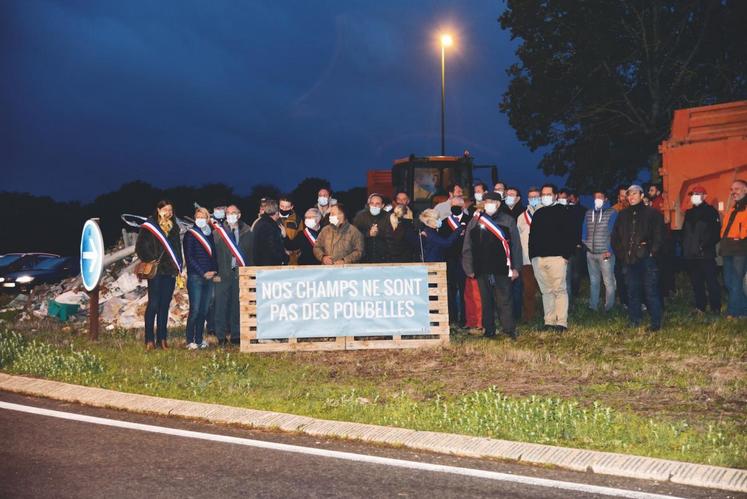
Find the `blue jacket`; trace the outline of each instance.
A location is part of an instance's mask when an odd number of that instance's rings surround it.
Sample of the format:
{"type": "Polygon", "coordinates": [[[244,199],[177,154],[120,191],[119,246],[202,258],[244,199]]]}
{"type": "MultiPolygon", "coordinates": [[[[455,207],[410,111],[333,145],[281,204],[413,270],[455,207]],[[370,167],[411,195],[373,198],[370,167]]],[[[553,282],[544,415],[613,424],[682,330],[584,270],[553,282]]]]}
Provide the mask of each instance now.
{"type": "Polygon", "coordinates": [[[442,236],[434,229],[426,226],[423,230],[425,234],[420,236],[422,241],[424,262],[446,262],[446,251],[454,244],[463,232],[462,230],[453,231],[449,236],[442,236]]]}
{"type": "Polygon", "coordinates": [[[217,272],[217,264],[215,256],[215,245],[212,233],[206,237],[199,227],[192,227],[197,231],[207,240],[213,252],[213,256],[210,256],[201,243],[190,231],[186,232],[183,239],[184,252],[187,265],[187,270],[189,275],[197,275],[201,277],[207,272],[217,272]]]}

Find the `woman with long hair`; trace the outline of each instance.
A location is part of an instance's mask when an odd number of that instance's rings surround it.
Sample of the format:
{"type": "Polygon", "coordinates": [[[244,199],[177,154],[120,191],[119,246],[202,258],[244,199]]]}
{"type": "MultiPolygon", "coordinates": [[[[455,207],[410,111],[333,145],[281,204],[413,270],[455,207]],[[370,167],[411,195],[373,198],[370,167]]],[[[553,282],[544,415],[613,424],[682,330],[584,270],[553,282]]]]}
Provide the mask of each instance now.
{"type": "Polygon", "coordinates": [[[155,349],[157,340],[159,348],[167,349],[167,329],[169,308],[176,284],[176,279],[181,274],[183,265],[180,235],[180,229],[174,218],[173,205],[169,200],[162,200],[157,203],[155,214],[142,224],[136,244],[136,253],[139,259],[144,262],[157,262],[156,274],[148,280],[148,301],[145,313],[145,344],[147,350],[155,349]],[[154,322],[156,326],[154,335],[154,322]]]}

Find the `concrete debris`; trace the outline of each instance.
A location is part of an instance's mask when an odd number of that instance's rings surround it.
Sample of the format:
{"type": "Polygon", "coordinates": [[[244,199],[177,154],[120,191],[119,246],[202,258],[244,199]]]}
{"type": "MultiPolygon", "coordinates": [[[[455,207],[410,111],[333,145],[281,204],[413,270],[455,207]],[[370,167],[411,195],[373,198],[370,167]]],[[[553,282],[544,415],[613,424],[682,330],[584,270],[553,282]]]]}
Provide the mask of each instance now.
{"type": "MultiPolygon", "coordinates": [[[[144,314],[147,303],[147,281],[139,281],[133,272],[138,258],[134,255],[105,267],[100,284],[99,308],[101,328],[106,331],[112,331],[116,329],[135,329],[144,327],[144,314]]],[[[44,284],[34,287],[29,295],[19,294],[0,312],[12,310],[16,311],[21,310],[16,319],[21,322],[48,316],[49,302],[53,300],[60,304],[80,306],[76,314],[69,317],[68,323],[84,325],[88,319],[89,297],[79,276],[49,285],[44,284]]],[[[171,304],[168,323],[169,327],[182,327],[186,325],[189,307],[189,302],[186,289],[177,289],[171,304]]]]}

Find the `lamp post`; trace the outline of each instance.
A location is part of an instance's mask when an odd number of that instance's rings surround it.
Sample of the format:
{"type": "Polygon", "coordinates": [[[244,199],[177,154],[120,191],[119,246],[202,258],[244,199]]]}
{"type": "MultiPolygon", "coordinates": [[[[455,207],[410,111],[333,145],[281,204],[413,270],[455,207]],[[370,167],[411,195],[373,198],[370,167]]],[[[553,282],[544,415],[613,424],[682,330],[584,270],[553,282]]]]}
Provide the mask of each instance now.
{"type": "Polygon", "coordinates": [[[454,42],[450,34],[443,34],[441,37],[441,156],[445,156],[445,50],[447,46],[451,46],[454,42]]]}

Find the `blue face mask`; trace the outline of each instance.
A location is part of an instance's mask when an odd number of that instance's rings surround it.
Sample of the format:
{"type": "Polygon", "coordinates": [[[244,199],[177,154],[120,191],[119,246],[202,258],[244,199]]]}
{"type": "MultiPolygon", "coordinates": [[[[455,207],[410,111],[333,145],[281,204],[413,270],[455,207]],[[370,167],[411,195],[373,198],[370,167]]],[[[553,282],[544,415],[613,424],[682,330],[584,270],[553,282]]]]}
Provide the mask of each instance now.
{"type": "Polygon", "coordinates": [[[540,205],[540,198],[529,198],[528,202],[531,207],[535,208],[540,205]]]}

